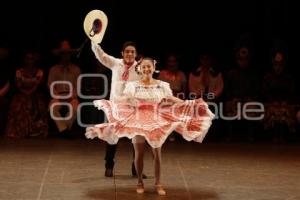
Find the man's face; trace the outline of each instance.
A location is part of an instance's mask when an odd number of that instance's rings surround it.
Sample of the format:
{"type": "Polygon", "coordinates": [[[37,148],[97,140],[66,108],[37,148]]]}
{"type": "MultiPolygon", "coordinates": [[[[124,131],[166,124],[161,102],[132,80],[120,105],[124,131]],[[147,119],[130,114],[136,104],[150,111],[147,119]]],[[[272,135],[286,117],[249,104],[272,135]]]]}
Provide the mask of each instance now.
{"type": "Polygon", "coordinates": [[[122,56],[124,60],[125,64],[131,64],[135,61],[136,55],[136,48],[133,46],[127,46],[122,52],[122,56]]]}
{"type": "Polygon", "coordinates": [[[246,69],[249,65],[249,59],[243,58],[238,58],[237,60],[238,66],[242,69],[246,69]]]}

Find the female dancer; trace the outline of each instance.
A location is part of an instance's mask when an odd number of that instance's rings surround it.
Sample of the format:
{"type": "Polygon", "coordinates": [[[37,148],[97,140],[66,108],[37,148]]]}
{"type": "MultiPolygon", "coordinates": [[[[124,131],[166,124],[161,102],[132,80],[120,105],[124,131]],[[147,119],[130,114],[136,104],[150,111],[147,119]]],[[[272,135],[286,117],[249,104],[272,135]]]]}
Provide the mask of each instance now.
{"type": "Polygon", "coordinates": [[[132,139],[136,155],[135,160],[135,164],[138,176],[138,183],[136,192],[140,194],[144,193],[144,187],[142,178],[144,149],[145,141],[147,141],[152,148],[154,157],[155,183],[156,190],[159,195],[165,195],[166,193],[161,183],[161,147],[169,135],[175,130],[182,135],[182,137],[189,141],[193,140],[198,142],[202,142],[211,124],[214,114],[209,110],[207,105],[202,99],[190,100],[184,101],[173,96],[169,84],[165,82],[154,79],[153,74],[155,71],[155,61],[150,58],[144,58],[136,68],[137,73],[140,73],[142,78],[137,81],[128,82],[123,93],[125,95],[117,98],[114,102],[103,100],[98,100],[94,102],[95,106],[105,111],[108,119],[109,123],[100,124],[93,127],[87,128],[86,137],[91,139],[97,137],[113,144],[117,143],[119,138],[126,137],[132,139]]]}

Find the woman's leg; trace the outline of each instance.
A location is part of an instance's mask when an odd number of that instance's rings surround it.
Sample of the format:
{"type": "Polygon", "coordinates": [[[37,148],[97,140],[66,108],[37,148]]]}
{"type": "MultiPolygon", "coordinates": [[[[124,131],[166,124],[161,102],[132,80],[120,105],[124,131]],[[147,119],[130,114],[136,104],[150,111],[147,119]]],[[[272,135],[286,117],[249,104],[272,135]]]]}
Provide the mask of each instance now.
{"type": "MultiPolygon", "coordinates": [[[[133,150],[133,160],[131,168],[133,178],[134,177],[138,176],[137,175],[135,164],[135,150],[133,150]]],[[[147,179],[148,178],[145,174],[144,172],[142,175],[143,179],[147,179]]]]}
{"type": "Polygon", "coordinates": [[[152,150],[154,158],[154,162],[155,178],[155,186],[158,194],[161,195],[166,195],[166,192],[161,184],[161,179],[160,181],[161,175],[161,148],[152,148],[152,150]]]}
{"type": "Polygon", "coordinates": [[[152,148],[153,156],[154,160],[154,164],[155,180],[155,185],[160,185],[161,183],[160,184],[161,170],[161,148],[152,148]]]}
{"type": "Polygon", "coordinates": [[[143,137],[141,136],[137,136],[133,139],[133,143],[135,154],[135,166],[138,178],[138,182],[139,184],[143,183],[143,175],[142,177],[143,171],[143,166],[144,150],[145,142],[143,140],[139,140],[142,138],[136,138],[139,137],[143,137]]]}

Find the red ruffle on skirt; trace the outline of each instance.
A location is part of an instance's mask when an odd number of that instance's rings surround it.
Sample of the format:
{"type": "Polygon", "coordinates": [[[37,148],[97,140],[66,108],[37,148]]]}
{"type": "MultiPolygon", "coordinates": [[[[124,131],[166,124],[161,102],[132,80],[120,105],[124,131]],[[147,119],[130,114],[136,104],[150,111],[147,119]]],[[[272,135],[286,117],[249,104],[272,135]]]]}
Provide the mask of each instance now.
{"type": "Polygon", "coordinates": [[[138,106],[135,107],[128,104],[120,103],[112,103],[111,101],[103,100],[98,100],[94,101],[94,105],[99,109],[104,111],[108,119],[108,123],[99,124],[92,127],[88,127],[85,134],[87,138],[93,139],[97,137],[108,142],[110,144],[116,144],[121,137],[126,137],[130,139],[138,135],[145,137],[146,141],[154,148],[161,147],[169,135],[175,130],[185,139],[188,141],[202,142],[210,127],[211,126],[214,115],[209,109],[207,104],[201,99],[195,100],[187,100],[182,103],[170,104],[161,104],[140,102],[138,106]]]}

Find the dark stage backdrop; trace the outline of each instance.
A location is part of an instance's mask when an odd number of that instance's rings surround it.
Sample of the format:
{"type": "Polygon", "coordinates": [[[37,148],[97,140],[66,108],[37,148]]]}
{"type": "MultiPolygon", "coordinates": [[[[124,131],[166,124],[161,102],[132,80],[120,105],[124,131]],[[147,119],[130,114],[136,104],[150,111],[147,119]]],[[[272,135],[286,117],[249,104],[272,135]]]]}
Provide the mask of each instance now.
{"type": "MultiPolygon", "coordinates": [[[[140,53],[153,56],[162,61],[164,54],[169,51],[177,51],[181,56],[182,69],[188,71],[195,66],[198,54],[204,51],[210,51],[216,56],[221,69],[225,71],[233,66],[234,48],[237,42],[243,40],[250,44],[254,51],[256,66],[259,69],[267,70],[270,59],[270,50],[275,41],[289,51],[290,66],[294,71],[296,67],[297,54],[291,50],[291,44],[295,44],[299,37],[293,35],[294,22],[297,22],[295,14],[291,9],[292,5],[287,1],[276,0],[272,1],[255,1],[251,0],[239,1],[183,1],[141,1],[137,2],[129,1],[103,0],[67,1],[45,1],[34,2],[26,1],[20,3],[9,1],[1,3],[0,22],[1,26],[0,37],[0,45],[9,47],[16,59],[12,59],[17,63],[21,61],[19,56],[29,49],[33,49],[42,52],[46,65],[51,65],[51,49],[58,47],[60,41],[67,38],[74,47],[79,47],[86,39],[82,26],[85,15],[92,9],[101,9],[107,14],[109,21],[108,27],[101,46],[110,54],[119,57],[122,43],[127,40],[132,40],[137,42],[140,53]]],[[[81,63],[91,59],[89,45],[82,52],[82,56],[76,60],[81,63]]]]}

